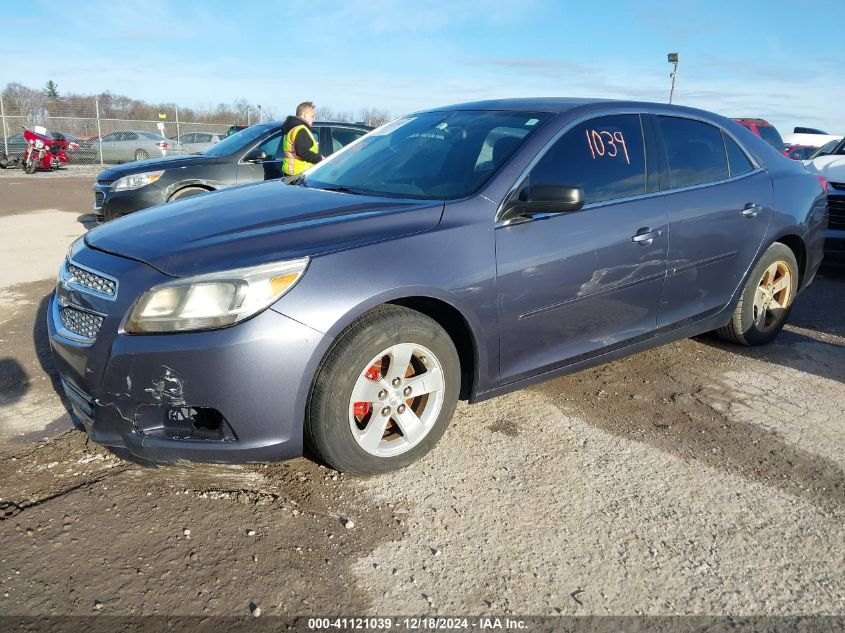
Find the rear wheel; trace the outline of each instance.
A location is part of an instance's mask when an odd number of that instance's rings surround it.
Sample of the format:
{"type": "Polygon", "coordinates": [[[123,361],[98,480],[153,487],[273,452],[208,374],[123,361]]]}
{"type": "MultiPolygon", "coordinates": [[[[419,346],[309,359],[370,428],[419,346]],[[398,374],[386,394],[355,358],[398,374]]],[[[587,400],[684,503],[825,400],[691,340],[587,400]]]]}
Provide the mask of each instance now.
{"type": "Polygon", "coordinates": [[[134,154],[134,157],[135,161],[140,161],[149,158],[149,153],[142,149],[138,149],[134,154]]]}
{"type": "Polygon", "coordinates": [[[433,447],[445,431],[454,412],[460,387],[460,363],[454,344],[443,328],[427,316],[399,306],[385,305],[360,318],[340,335],[327,355],[313,385],[306,414],[305,427],[305,443],[317,459],[338,470],[356,474],[374,474],[399,469],[422,457],[433,447]]]}
{"type": "Polygon", "coordinates": [[[799,273],[796,259],[791,249],[783,244],[775,243],[768,248],[750,274],[739,302],[729,324],[716,331],[725,340],[744,345],[761,345],[769,342],[779,334],[786,321],[797,291],[799,273]]]}

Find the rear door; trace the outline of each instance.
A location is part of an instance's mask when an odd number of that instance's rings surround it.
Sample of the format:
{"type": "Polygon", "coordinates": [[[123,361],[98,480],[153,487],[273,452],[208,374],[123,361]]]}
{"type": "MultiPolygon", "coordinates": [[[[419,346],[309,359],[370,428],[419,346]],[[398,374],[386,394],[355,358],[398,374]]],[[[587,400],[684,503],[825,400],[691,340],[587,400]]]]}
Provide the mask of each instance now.
{"type": "Polygon", "coordinates": [[[772,184],[768,173],[757,167],[729,133],[701,120],[660,115],[653,118],[662,146],[661,157],[668,173],[664,185],[669,221],[669,242],[667,275],[658,317],[658,327],[667,327],[708,317],[725,307],[744,278],[745,273],[755,260],[772,215],[772,184]]]}
{"type": "Polygon", "coordinates": [[[495,230],[500,319],[500,378],[507,383],[619,347],[653,332],[666,269],[667,239],[667,216],[664,202],[658,194],[658,178],[647,177],[647,161],[641,117],[637,114],[614,114],[594,118],[570,128],[542,157],[512,194],[518,196],[521,190],[535,184],[581,186],[585,193],[585,206],[576,212],[532,215],[527,221],[497,225],[495,230]]]}

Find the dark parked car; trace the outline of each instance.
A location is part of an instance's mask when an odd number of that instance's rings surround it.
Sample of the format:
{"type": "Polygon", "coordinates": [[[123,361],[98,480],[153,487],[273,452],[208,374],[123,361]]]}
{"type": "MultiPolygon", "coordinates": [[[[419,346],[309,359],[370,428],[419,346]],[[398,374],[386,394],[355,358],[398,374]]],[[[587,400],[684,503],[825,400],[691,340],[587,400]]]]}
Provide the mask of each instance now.
{"type": "Polygon", "coordinates": [[[430,451],[448,425],[458,398],[475,402],[661,344],[713,330],[739,345],[770,342],[780,331],[796,296],[811,282],[821,261],[828,204],[820,180],[733,121],[704,111],[662,104],[564,99],[526,99],[472,103],[412,114],[376,130],[287,185],[277,180],[179,201],[97,227],[72,245],[49,306],[48,328],[56,366],[75,413],[93,440],[149,459],[233,462],[278,460],[306,453],[342,471],[373,474],[405,466],[430,451]]]}
{"type": "MultiPolygon", "coordinates": [[[[94,185],[94,209],[100,221],[108,220],[156,205],[231,186],[282,177],[282,122],[269,122],[254,125],[213,145],[198,155],[179,156],[135,162],[108,169],[99,174],[94,185]]],[[[373,128],[351,123],[316,122],[313,127],[323,154],[328,154],[362,136],[373,128]]]]}
{"type": "Polygon", "coordinates": [[[72,163],[83,164],[91,164],[95,162],[99,162],[99,156],[91,142],[82,139],[68,132],[59,132],[53,131],[52,135],[56,138],[67,140],[71,144],[69,150],[70,159],[72,163]]]}
{"type": "Polygon", "coordinates": [[[230,125],[226,132],[225,137],[227,138],[245,129],[250,126],[240,125],[230,125]]]}

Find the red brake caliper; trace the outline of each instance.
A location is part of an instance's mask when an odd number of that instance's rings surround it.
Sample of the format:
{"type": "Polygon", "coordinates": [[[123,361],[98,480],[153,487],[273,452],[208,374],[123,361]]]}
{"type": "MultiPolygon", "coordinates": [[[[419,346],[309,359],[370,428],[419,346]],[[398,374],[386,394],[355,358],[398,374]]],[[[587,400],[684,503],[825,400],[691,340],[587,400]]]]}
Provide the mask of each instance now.
{"type": "MultiPolygon", "coordinates": [[[[353,406],[353,412],[356,417],[362,418],[370,412],[371,408],[371,404],[368,402],[356,402],[353,406]]],[[[369,368],[365,374],[366,379],[377,383],[381,378],[380,369],[375,364],[369,368]]]]}

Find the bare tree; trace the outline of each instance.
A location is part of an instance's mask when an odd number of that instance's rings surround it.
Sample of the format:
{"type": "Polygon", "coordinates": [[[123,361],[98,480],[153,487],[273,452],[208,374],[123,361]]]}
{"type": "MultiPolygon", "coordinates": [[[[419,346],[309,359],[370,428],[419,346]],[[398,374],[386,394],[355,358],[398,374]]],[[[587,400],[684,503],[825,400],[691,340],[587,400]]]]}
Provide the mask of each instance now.
{"type": "Polygon", "coordinates": [[[336,111],[329,106],[318,106],[315,111],[315,119],[322,121],[344,121],[349,122],[353,121],[353,117],[351,113],[346,112],[336,111]]]}
{"type": "Polygon", "coordinates": [[[360,111],[360,121],[367,125],[374,127],[377,127],[390,121],[392,118],[389,112],[373,108],[365,108],[360,111]]]}

